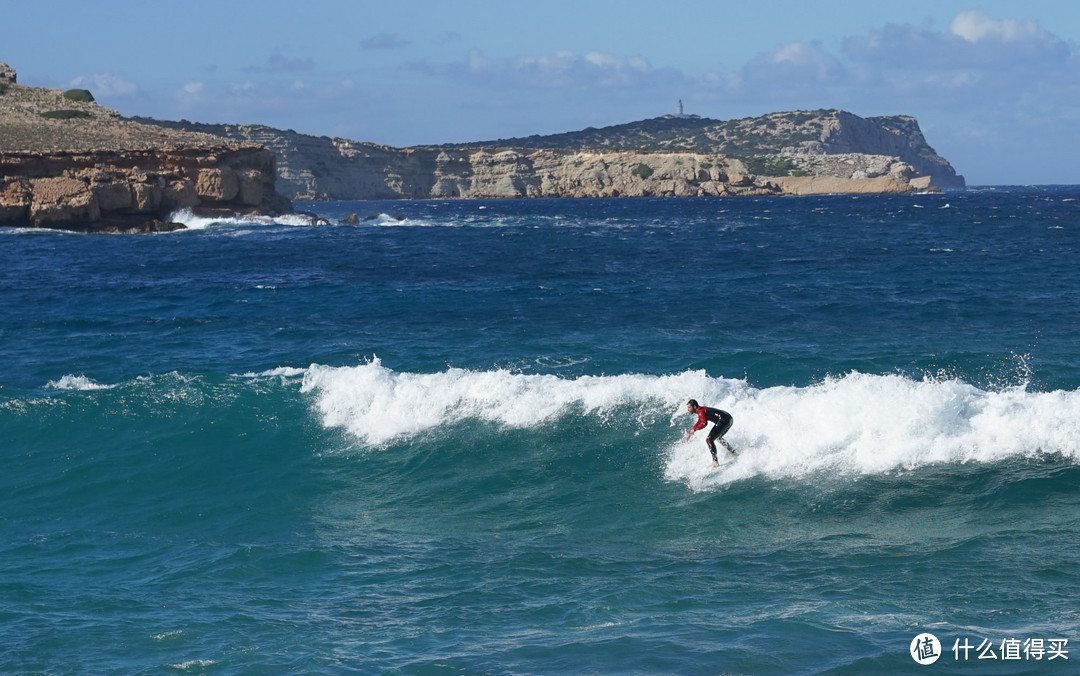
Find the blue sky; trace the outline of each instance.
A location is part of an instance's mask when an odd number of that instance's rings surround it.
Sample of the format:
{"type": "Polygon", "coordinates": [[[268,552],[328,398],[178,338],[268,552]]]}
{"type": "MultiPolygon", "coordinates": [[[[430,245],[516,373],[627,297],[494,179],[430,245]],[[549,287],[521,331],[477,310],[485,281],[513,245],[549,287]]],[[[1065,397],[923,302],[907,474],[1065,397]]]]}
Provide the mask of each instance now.
{"type": "Polygon", "coordinates": [[[673,3],[597,0],[530,2],[497,1],[287,2],[282,1],[165,3],[98,0],[31,2],[9,0],[3,4],[4,37],[0,41],[0,60],[16,68],[21,84],[58,88],[87,87],[102,104],[126,114],[212,122],[251,123],[398,146],[482,140],[612,125],[673,112],[679,98],[688,112],[721,120],[798,109],[841,108],[862,116],[905,114],[916,116],[930,144],[973,184],[1080,183],[1080,164],[1072,156],[1080,135],[1080,2],[962,2],[910,0],[901,3],[696,1],[673,3]]]}

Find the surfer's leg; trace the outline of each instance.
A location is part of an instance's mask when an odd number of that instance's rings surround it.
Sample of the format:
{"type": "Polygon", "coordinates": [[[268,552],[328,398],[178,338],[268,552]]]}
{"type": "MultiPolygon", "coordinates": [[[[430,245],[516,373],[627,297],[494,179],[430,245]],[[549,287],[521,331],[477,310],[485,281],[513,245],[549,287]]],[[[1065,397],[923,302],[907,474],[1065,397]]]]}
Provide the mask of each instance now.
{"type": "Polygon", "coordinates": [[[719,440],[722,446],[727,450],[734,456],[738,455],[737,454],[733,447],[724,439],[721,437],[719,440]]]}
{"type": "Polygon", "coordinates": [[[722,419],[719,423],[714,426],[709,436],[710,442],[714,440],[719,440],[722,446],[733,456],[737,455],[735,451],[723,437],[730,429],[733,423],[733,418],[729,415],[722,419]]]}
{"type": "Polygon", "coordinates": [[[708,445],[708,450],[713,451],[713,462],[717,462],[716,457],[716,440],[720,440],[720,442],[726,449],[728,445],[724,443],[724,438],[719,435],[724,433],[724,431],[718,424],[714,424],[712,430],[708,431],[708,436],[705,441],[708,445]]]}

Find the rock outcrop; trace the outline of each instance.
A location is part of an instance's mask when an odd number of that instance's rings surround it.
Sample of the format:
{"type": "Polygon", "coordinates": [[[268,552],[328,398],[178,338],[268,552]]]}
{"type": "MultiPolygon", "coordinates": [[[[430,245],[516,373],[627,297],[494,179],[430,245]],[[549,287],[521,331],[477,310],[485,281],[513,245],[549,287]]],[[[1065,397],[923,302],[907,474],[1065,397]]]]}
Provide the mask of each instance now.
{"type": "Polygon", "coordinates": [[[63,92],[17,85],[14,69],[0,63],[0,226],[39,227],[98,232],[151,232],[185,227],[168,219],[176,209],[187,208],[198,214],[278,214],[292,211],[291,202],[275,192],[276,176],[273,153],[258,145],[208,135],[179,131],[123,120],[117,112],[63,92]]]}
{"type": "Polygon", "coordinates": [[[927,145],[914,118],[904,117],[864,119],[839,110],[810,113],[783,113],[722,123],[704,119],[655,119],[604,129],[455,146],[399,148],[326,137],[317,137],[255,125],[219,125],[142,121],[264,145],[276,153],[278,177],[277,190],[293,199],[308,200],[653,196],[680,196],[905,192],[963,186],[963,179],[927,145]]]}
{"type": "Polygon", "coordinates": [[[0,225],[51,228],[99,232],[148,232],[183,228],[181,224],[169,222],[169,215],[185,207],[198,214],[276,214],[291,211],[291,204],[274,193],[273,155],[264,148],[170,149],[157,150],[29,153],[0,152],[0,225]]]}

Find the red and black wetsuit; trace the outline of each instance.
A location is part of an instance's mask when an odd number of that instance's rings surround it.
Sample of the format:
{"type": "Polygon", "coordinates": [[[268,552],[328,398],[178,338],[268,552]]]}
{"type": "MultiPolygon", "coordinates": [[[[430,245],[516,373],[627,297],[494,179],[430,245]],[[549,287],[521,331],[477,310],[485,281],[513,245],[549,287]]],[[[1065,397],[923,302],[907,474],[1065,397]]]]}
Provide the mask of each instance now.
{"type": "Polygon", "coordinates": [[[728,412],[714,408],[699,406],[697,410],[699,418],[691,430],[696,431],[704,428],[708,422],[713,422],[714,426],[710,432],[706,440],[714,461],[718,460],[715,440],[720,439],[722,444],[731,452],[731,448],[722,439],[723,435],[730,429],[733,423],[733,418],[728,412]]]}

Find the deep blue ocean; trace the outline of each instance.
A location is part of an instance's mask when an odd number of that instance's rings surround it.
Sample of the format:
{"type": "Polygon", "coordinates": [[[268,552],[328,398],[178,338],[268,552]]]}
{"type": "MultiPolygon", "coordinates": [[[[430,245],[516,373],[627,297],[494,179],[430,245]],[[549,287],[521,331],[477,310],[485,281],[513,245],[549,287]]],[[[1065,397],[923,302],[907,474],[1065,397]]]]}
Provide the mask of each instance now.
{"type": "Polygon", "coordinates": [[[0,230],[0,672],[61,674],[623,674],[1077,673],[1080,637],[1080,187],[983,188],[929,195],[744,198],[296,203],[330,222],[313,226],[301,218],[206,220],[183,215],[191,230],[158,235],[110,236],[27,230],[0,230]],[[689,397],[734,414],[728,439],[741,455],[713,470],[702,432],[687,442],[689,397]],[[937,665],[919,666],[910,649],[923,632],[939,639],[937,665]],[[383,215],[350,227],[341,221],[352,212],[383,215]]]}

